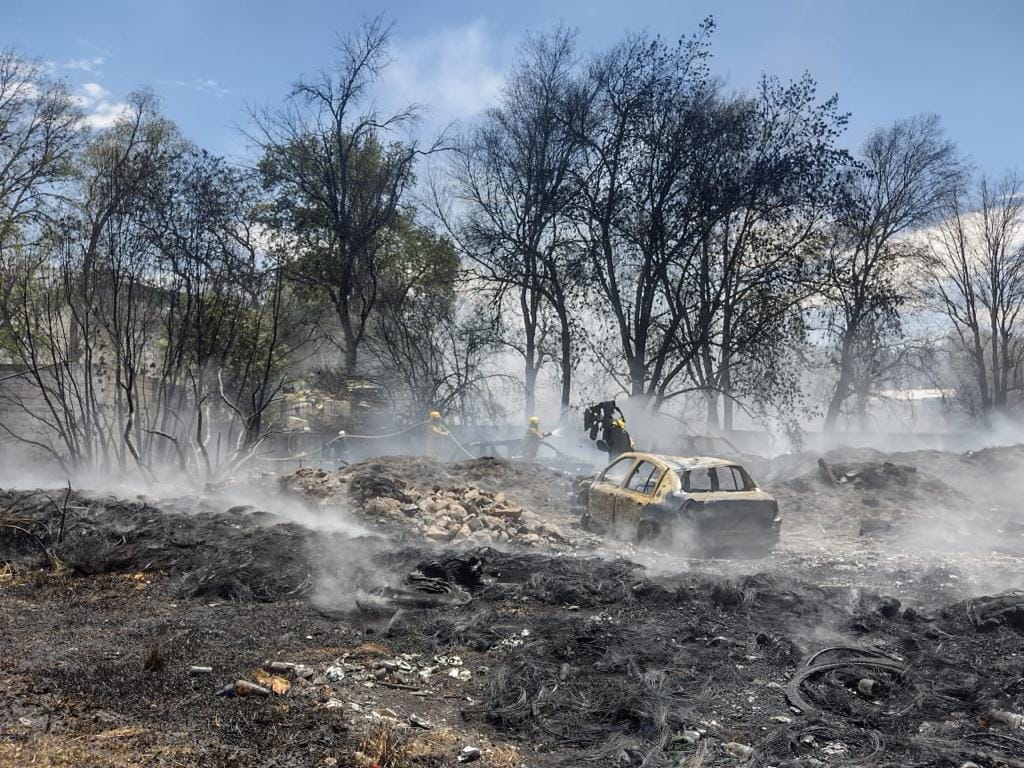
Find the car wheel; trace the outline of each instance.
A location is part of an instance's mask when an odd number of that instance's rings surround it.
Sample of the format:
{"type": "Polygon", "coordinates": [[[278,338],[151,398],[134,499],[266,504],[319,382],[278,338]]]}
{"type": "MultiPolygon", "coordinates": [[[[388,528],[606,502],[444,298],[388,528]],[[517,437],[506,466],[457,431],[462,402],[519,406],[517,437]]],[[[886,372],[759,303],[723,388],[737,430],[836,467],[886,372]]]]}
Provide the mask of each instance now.
{"type": "Polygon", "coordinates": [[[662,538],[661,528],[659,524],[653,521],[645,520],[638,523],[637,534],[637,541],[641,543],[657,541],[662,538]]]}

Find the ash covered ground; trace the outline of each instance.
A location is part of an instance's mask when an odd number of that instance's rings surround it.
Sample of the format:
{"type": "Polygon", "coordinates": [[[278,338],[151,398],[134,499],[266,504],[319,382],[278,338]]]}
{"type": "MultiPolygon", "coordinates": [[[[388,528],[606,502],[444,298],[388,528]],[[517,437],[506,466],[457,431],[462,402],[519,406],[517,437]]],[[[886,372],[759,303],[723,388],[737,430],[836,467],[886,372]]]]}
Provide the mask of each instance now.
{"type": "Polygon", "coordinates": [[[810,455],[747,462],[764,487],[778,496],[784,520],[782,541],[773,556],[759,560],[696,560],[595,536],[578,528],[570,501],[575,478],[540,467],[483,459],[445,464],[424,458],[390,457],[331,471],[309,470],[191,497],[125,499],[82,491],[3,492],[0,505],[0,766],[451,766],[463,759],[481,766],[904,766],[1024,766],[1024,592],[1024,549],[1019,482],[1024,450],[1004,447],[970,454],[839,452],[825,456],[826,470],[810,455]]]}

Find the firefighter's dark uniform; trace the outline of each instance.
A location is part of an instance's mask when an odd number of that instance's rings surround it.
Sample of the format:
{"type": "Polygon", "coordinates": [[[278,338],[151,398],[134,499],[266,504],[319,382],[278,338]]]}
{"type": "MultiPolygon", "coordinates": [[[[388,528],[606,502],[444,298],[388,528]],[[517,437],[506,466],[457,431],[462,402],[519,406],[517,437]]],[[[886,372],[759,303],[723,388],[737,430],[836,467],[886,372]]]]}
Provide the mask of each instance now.
{"type": "Polygon", "coordinates": [[[629,452],[635,450],[635,445],[626,429],[624,420],[620,419],[615,419],[604,432],[604,440],[607,446],[609,461],[613,461],[625,452],[629,452]]]}

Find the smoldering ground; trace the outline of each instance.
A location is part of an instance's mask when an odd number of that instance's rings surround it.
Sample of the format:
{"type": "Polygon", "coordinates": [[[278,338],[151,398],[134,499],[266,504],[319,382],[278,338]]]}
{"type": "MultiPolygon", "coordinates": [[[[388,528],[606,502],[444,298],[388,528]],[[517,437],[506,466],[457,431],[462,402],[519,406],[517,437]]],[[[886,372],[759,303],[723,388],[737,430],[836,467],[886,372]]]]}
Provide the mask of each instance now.
{"type": "MultiPolygon", "coordinates": [[[[50,721],[52,736],[110,748],[109,724],[137,729],[125,745],[139,755],[187,753],[205,764],[346,764],[384,709],[400,714],[394,731],[409,742],[422,730],[400,724],[410,712],[454,733],[454,742],[432,742],[419,765],[448,765],[465,742],[516,750],[516,765],[670,765],[702,762],[706,765],[937,764],[1013,765],[1017,736],[995,715],[1024,709],[1015,655],[1020,644],[1019,598],[977,599],[1013,585],[1021,561],[989,552],[912,549],[910,539],[859,535],[859,518],[879,511],[863,504],[861,488],[827,488],[805,472],[766,485],[783,499],[783,543],[772,557],[755,561],[689,560],[607,539],[595,555],[488,548],[459,551],[360,523],[360,501],[290,506],[263,492],[264,510],[237,506],[241,498],[135,501],[72,493],[4,494],[0,547],[10,572],[1,601],[8,652],[0,661],[7,696],[3,711],[6,754],[31,755],[43,742],[35,723],[50,721]],[[246,676],[270,657],[307,665],[315,676],[267,702],[216,698],[219,685],[246,676]],[[481,561],[480,579],[465,581],[436,564],[475,557],[481,561]],[[451,589],[406,601],[427,572],[451,589]],[[436,658],[458,657],[465,675],[426,674],[436,658]],[[214,680],[189,677],[188,666],[201,663],[215,667],[214,680]],[[153,647],[163,661],[160,671],[145,668],[153,647]],[[346,670],[338,680],[326,676],[328,666],[346,670]],[[807,664],[813,653],[840,646],[807,664]]],[[[545,499],[544,471],[497,463],[440,465],[379,459],[414,485],[483,484],[528,493],[537,510],[565,504],[564,489],[551,482],[545,499]]],[[[990,464],[1014,463],[997,451],[990,464]]],[[[915,493],[940,487],[925,479],[915,493]]]]}

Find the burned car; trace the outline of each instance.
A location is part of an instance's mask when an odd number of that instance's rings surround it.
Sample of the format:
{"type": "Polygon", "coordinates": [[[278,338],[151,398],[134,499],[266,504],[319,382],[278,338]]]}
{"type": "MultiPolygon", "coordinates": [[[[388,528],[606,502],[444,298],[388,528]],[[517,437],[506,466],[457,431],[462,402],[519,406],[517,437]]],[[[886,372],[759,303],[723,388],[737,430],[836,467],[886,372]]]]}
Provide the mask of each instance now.
{"type": "Polygon", "coordinates": [[[584,526],[619,538],[668,547],[691,554],[767,554],[778,542],[781,523],[776,499],[760,489],[742,466],[728,460],[706,457],[681,457],[632,452],[619,457],[594,478],[581,484],[580,503],[584,505],[582,520],[584,526]]]}

